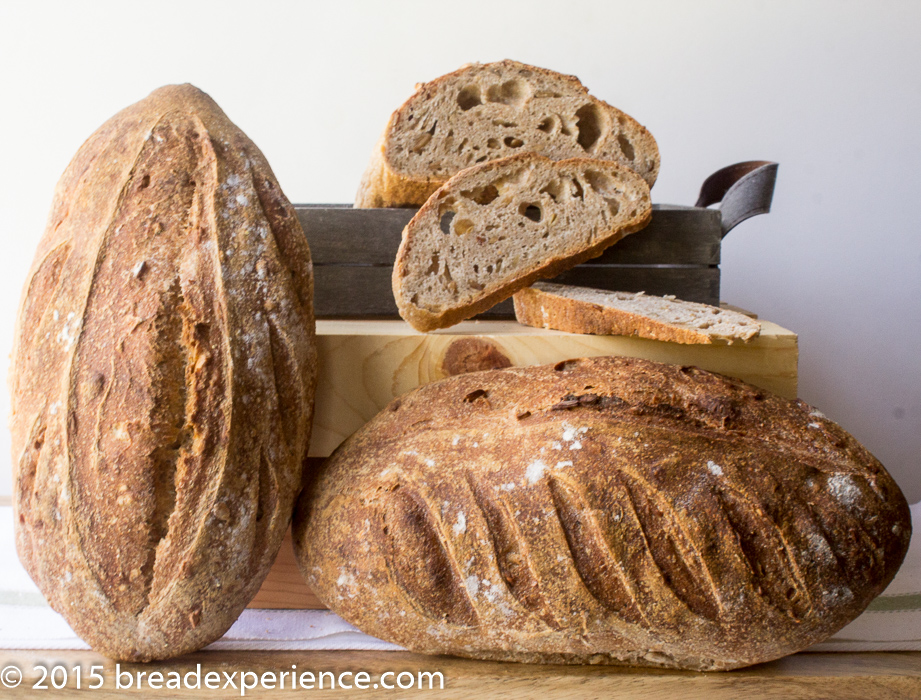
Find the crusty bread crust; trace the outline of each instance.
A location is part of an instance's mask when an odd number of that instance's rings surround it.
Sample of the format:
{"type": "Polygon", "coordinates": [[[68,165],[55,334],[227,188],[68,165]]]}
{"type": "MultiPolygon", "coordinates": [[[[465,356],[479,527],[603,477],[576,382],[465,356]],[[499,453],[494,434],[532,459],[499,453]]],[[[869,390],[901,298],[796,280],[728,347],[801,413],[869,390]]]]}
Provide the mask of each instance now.
{"type": "Polygon", "coordinates": [[[822,640],[855,618],[893,578],[909,546],[911,523],[906,499],[882,466],[851,436],[807,404],[774,396],[747,384],[699,370],[628,358],[591,358],[545,366],[473,372],[423,386],[395,400],[333,453],[299,501],[293,529],[300,570],[322,602],[363,631],[417,652],[525,662],[632,664],[701,670],[729,669],[769,661],[822,640]]]}
{"type": "Polygon", "coordinates": [[[532,286],[521,290],[513,296],[516,319],[521,324],[573,333],[605,335],[631,335],[643,338],[686,344],[710,344],[720,341],[731,343],[737,340],[748,341],[760,334],[760,323],[738,312],[707,305],[640,293],[613,292],[539,282],[532,286]]]}
{"type": "Polygon", "coordinates": [[[439,178],[417,179],[399,175],[388,166],[384,153],[384,137],[382,137],[374,148],[370,161],[362,177],[354,205],[355,208],[385,208],[389,207],[406,208],[414,208],[423,204],[446,180],[439,178]]]}
{"type": "Polygon", "coordinates": [[[24,288],[9,379],[17,550],[25,567],[51,605],[94,650],[116,659],[143,661],[170,657],[196,650],[223,635],[258,589],[280,547],[301,482],[312,417],[316,364],[311,256],[299,222],[263,155],[206,94],[189,85],[164,87],[110,119],[84,143],[58,183],[48,223],[24,288]]]}
{"type": "MultiPolygon", "coordinates": [[[[508,156],[520,149],[539,153],[557,160],[579,157],[612,160],[637,171],[652,188],[661,165],[658,147],[650,132],[632,117],[591,95],[576,77],[509,60],[487,64],[472,64],[417,87],[417,91],[392,114],[363,175],[354,204],[358,208],[421,206],[434,191],[460,170],[473,164],[508,156]],[[430,167],[411,169],[400,165],[413,145],[401,143],[431,110],[437,110],[442,126],[425,146],[435,149],[461,141],[461,131],[484,144],[465,144],[448,159],[442,153],[430,167]],[[555,97],[543,97],[532,93],[519,100],[502,94],[503,81],[546,82],[553,84],[555,97]],[[482,94],[484,114],[478,115],[478,108],[471,109],[472,123],[466,122],[466,115],[455,103],[466,84],[476,85],[482,94]],[[579,141],[579,121],[575,115],[580,107],[596,110],[598,123],[592,123],[592,145],[579,141]],[[538,122],[544,115],[551,125],[542,131],[538,122]],[[511,139],[519,145],[506,146],[506,139],[511,139]],[[496,89],[499,94],[489,98],[490,89],[496,89]]],[[[418,136],[428,140],[426,130],[418,136]]],[[[583,125],[583,132],[588,134],[588,126],[583,125]]]]}
{"type": "Polygon", "coordinates": [[[462,170],[436,191],[406,226],[394,266],[392,284],[400,316],[421,332],[447,327],[486,310],[539,279],[554,276],[598,255],[622,238],[645,227],[652,218],[648,187],[634,172],[610,162],[578,158],[555,162],[533,153],[523,153],[462,170]],[[453,246],[470,246],[469,240],[477,235],[485,255],[495,253],[507,261],[519,256],[520,263],[517,268],[509,264],[501,273],[472,272],[475,256],[454,252],[455,270],[449,270],[453,246]],[[527,181],[522,185],[510,185],[486,205],[478,205],[465,194],[471,190],[483,190],[517,177],[527,181]],[[439,285],[428,299],[419,295],[416,287],[432,257],[440,259],[433,278],[439,285]],[[532,224],[524,219],[510,225],[507,215],[520,218],[519,205],[530,200],[542,208],[541,221],[532,224]],[[442,218],[449,209],[460,221],[468,217],[476,226],[471,232],[460,233],[452,222],[450,235],[442,233],[442,218]],[[595,172],[602,173],[619,191],[597,192],[587,183],[573,182],[595,172]],[[539,244],[543,238],[550,247],[522,254],[518,248],[539,244]],[[551,218],[565,214],[571,218],[567,226],[551,218]],[[564,190],[568,186],[580,188],[578,197],[564,190]],[[615,214],[605,214],[607,205],[618,207],[615,214]],[[562,189],[558,195],[546,193],[553,186],[562,189]]]}

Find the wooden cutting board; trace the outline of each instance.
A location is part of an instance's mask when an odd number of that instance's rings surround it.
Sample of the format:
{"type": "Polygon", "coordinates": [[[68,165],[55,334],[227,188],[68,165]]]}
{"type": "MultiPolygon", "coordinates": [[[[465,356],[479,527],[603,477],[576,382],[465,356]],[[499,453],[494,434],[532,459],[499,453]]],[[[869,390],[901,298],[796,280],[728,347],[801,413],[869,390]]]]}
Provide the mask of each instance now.
{"type": "MultiPolygon", "coordinates": [[[[317,326],[320,370],[310,454],[312,458],[326,458],[342,441],[385,407],[391,400],[417,386],[463,372],[496,367],[547,364],[577,357],[610,355],[629,356],[698,367],[735,377],[791,399],[797,396],[798,335],[774,323],[762,320],[762,334],[750,343],[687,345],[629,337],[572,334],[527,327],[512,321],[469,321],[445,330],[424,334],[414,331],[402,320],[319,320],[317,326]]],[[[272,569],[250,606],[254,608],[324,608],[307,587],[297,570],[289,534],[272,569]]]]}

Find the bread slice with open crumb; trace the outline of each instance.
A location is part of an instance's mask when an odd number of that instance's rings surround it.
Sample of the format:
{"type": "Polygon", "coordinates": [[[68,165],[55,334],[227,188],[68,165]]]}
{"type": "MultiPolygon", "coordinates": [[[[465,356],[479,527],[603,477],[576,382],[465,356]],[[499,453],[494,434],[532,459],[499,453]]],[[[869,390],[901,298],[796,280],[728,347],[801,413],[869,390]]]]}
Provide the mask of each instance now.
{"type": "Polygon", "coordinates": [[[634,335],[644,338],[687,344],[708,344],[717,341],[748,341],[760,333],[761,323],[741,313],[704,304],[638,293],[599,290],[541,282],[514,294],[514,305],[517,320],[522,324],[574,333],[605,335],[634,335]]]}
{"type": "Polygon", "coordinates": [[[527,151],[535,152],[556,160],[583,157],[614,161],[638,172],[651,188],[655,182],[660,162],[657,144],[649,131],[630,116],[591,95],[576,77],[507,60],[488,64],[472,64],[423,85],[392,116],[366,170],[355,201],[356,208],[419,206],[452,175],[473,165],[527,151]]]}
{"type": "Polygon", "coordinates": [[[633,171],[609,161],[572,159],[556,162],[533,153],[525,153],[462,170],[432,195],[405,228],[393,272],[393,292],[401,316],[420,332],[449,326],[485,310],[541,278],[552,277],[596,255],[625,236],[645,227],[651,218],[651,203],[647,183],[633,171]]]}

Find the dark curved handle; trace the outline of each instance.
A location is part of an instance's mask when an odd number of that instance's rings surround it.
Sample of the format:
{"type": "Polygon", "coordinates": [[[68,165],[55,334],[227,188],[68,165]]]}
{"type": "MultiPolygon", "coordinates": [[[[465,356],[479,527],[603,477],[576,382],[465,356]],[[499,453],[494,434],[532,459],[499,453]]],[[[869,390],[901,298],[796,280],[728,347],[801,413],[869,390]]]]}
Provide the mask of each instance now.
{"type": "Polygon", "coordinates": [[[722,237],[723,237],[738,224],[750,217],[770,211],[778,167],[778,163],[767,161],[748,161],[728,166],[717,171],[708,177],[703,183],[696,207],[706,207],[715,203],[720,203],[722,237]]]}

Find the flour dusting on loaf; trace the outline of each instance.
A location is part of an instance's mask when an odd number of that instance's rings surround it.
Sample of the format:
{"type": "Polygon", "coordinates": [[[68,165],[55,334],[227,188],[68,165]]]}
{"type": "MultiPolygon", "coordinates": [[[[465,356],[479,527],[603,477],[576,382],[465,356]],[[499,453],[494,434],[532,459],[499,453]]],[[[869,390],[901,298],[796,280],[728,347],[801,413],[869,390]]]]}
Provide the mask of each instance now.
{"type": "Polygon", "coordinates": [[[695,369],[626,358],[592,358],[539,367],[501,369],[461,375],[421,387],[396,400],[346,441],[326,462],[299,502],[294,527],[297,556],[308,583],[326,605],[365,632],[420,652],[528,662],[633,664],[704,670],[737,668],[778,658],[825,639],[856,617],[891,580],[907,551],[911,522],[906,500],[884,468],[855,439],[802,402],[780,398],[742,382],[695,369]]]}
{"type": "Polygon", "coordinates": [[[311,257],[301,227],[263,155],[206,94],[189,85],[163,87],[109,120],[83,144],[58,183],[50,215],[22,296],[10,375],[16,542],[20,559],[52,607],[97,651],[120,660],[162,659],[199,649],[222,635],[257,591],[281,543],[301,481],[312,416],[316,363],[311,257]]]}

